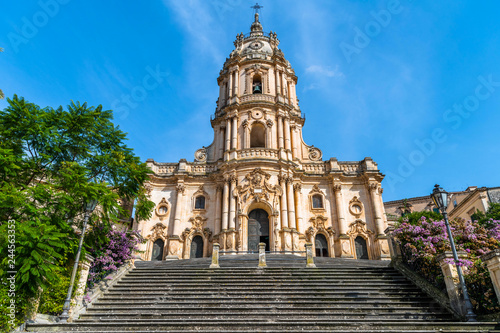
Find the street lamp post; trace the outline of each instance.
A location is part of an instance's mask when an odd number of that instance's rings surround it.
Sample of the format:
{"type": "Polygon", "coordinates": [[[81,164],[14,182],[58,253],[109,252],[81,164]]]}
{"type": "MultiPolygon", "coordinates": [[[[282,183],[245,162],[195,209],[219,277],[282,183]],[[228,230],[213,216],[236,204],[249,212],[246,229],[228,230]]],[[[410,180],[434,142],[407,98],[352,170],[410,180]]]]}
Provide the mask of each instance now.
{"type": "Polygon", "coordinates": [[[473,311],[473,307],[469,297],[467,289],[459,262],[457,253],[453,237],[449,223],[447,214],[448,198],[448,193],[442,188],[436,184],[431,195],[431,197],[437,207],[441,212],[444,218],[447,231],[458,275],[463,295],[465,305],[466,315],[467,321],[472,322],[477,321],[476,316],[473,311]]]}
{"type": "Polygon", "coordinates": [[[80,256],[84,238],[85,232],[89,217],[95,208],[97,204],[97,200],[92,199],[85,204],[85,210],[84,223],[82,228],[81,233],[78,250],[76,256],[71,278],[70,284],[68,290],[67,296],[64,303],[63,308],[63,312],[59,317],[61,322],[67,322],[69,316],[69,312],[73,286],[78,268],[80,256]]]}

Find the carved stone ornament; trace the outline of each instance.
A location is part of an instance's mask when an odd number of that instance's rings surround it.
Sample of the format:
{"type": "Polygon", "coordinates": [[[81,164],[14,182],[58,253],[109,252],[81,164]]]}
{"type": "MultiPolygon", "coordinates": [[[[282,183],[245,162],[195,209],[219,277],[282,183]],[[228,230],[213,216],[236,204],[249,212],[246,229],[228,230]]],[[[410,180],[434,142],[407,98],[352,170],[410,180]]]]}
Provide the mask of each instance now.
{"type": "Polygon", "coordinates": [[[153,241],[159,239],[167,240],[167,227],[161,223],[156,223],[151,230],[152,232],[150,235],[146,236],[146,239],[152,239],[153,241]]]}
{"type": "Polygon", "coordinates": [[[278,197],[283,194],[282,188],[278,185],[272,185],[268,183],[271,175],[263,171],[259,168],[255,168],[252,172],[248,173],[242,181],[243,185],[238,185],[235,191],[239,198],[241,205],[251,200],[258,202],[265,201],[272,203],[273,208],[277,207],[278,197]]]}
{"type": "Polygon", "coordinates": [[[315,235],[319,232],[327,235],[330,241],[330,244],[333,244],[333,238],[335,234],[335,230],[331,227],[327,227],[325,223],[329,220],[327,218],[321,215],[319,215],[310,219],[310,223],[313,225],[307,229],[306,234],[306,240],[309,242],[313,242],[315,235]]]}
{"type": "Polygon", "coordinates": [[[271,119],[267,119],[266,122],[267,127],[271,128],[273,125],[274,124],[272,120],[271,119]]]}
{"type": "Polygon", "coordinates": [[[149,183],[145,183],[144,186],[144,188],[146,191],[147,196],[150,197],[153,189],[153,186],[149,183]]]}
{"type": "Polygon", "coordinates": [[[258,50],[264,46],[264,44],[260,41],[254,41],[256,42],[252,42],[249,46],[250,48],[254,50],[258,50]]]}
{"type": "Polygon", "coordinates": [[[323,195],[323,193],[317,184],[315,184],[312,189],[309,193],[311,195],[315,194],[319,194],[323,195]]]}
{"type": "Polygon", "coordinates": [[[185,185],[181,183],[176,186],[176,191],[179,193],[184,194],[185,190],[185,185]]]}
{"type": "Polygon", "coordinates": [[[158,205],[157,206],[155,212],[158,217],[160,217],[160,219],[164,218],[168,215],[170,211],[170,207],[168,203],[165,198],[162,198],[162,199],[158,205]]]}
{"type": "Polygon", "coordinates": [[[189,221],[192,225],[191,229],[187,229],[187,230],[192,231],[197,231],[202,232],[203,228],[203,226],[205,223],[207,219],[207,218],[200,215],[197,215],[197,216],[190,218],[189,221]]]}
{"type": "Polygon", "coordinates": [[[211,232],[210,228],[206,227],[203,230],[203,234],[206,240],[209,240],[207,241],[211,242],[213,241],[212,234],[212,230],[211,232]]]}
{"type": "Polygon", "coordinates": [[[262,110],[260,109],[256,109],[252,111],[252,118],[256,119],[260,119],[262,118],[264,114],[262,110]]]}
{"type": "Polygon", "coordinates": [[[309,159],[313,161],[317,161],[321,160],[322,156],[322,154],[321,150],[315,147],[311,147],[309,150],[309,159]]]}
{"type": "Polygon", "coordinates": [[[355,196],[350,200],[349,205],[349,210],[351,214],[358,218],[362,215],[363,211],[363,205],[361,201],[359,200],[357,196],[355,196]]]}
{"type": "Polygon", "coordinates": [[[354,238],[358,235],[363,235],[367,236],[371,234],[374,234],[374,232],[368,229],[366,223],[359,219],[349,225],[350,229],[346,234],[354,238]]]}
{"type": "Polygon", "coordinates": [[[207,151],[205,147],[202,148],[197,150],[194,155],[197,162],[205,162],[207,159],[207,151]]]}

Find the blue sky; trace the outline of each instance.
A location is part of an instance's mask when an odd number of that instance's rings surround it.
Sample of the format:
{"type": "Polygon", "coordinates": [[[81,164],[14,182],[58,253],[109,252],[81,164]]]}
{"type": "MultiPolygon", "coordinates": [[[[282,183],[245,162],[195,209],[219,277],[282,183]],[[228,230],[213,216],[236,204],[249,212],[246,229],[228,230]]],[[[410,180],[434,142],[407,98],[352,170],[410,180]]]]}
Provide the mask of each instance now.
{"type": "MultiPolygon", "coordinates": [[[[384,201],[429,194],[436,182],[448,190],[462,190],[469,186],[500,186],[500,151],[498,127],[500,123],[500,25],[498,21],[500,1],[419,1],[415,0],[363,1],[346,0],[334,1],[262,0],[261,20],[265,31],[276,31],[281,42],[280,46],[299,77],[297,91],[302,111],[306,114],[304,140],[322,149],[324,160],[331,157],[351,161],[372,157],[386,176],[384,183],[384,201]]],[[[193,160],[195,150],[212,142],[213,134],[209,119],[214,110],[218,92],[216,79],[224,61],[231,51],[237,32],[247,33],[253,18],[252,1],[242,0],[87,1],[65,0],[44,0],[40,1],[12,1],[4,3],[0,15],[0,46],[5,49],[0,55],[0,87],[8,97],[17,94],[42,106],[67,105],[71,99],[115,110],[115,121],[129,136],[129,144],[142,159],[152,158],[161,162],[175,162],[182,158],[193,160]]],[[[2,110],[7,104],[4,99],[0,104],[2,110]]]]}

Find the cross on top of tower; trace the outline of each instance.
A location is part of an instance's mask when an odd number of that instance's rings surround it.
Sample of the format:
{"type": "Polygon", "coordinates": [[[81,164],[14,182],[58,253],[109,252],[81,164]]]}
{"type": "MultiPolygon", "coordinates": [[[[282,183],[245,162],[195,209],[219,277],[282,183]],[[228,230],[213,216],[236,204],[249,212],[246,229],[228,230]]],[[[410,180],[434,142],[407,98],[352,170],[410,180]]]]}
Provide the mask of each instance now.
{"type": "Polygon", "coordinates": [[[255,5],[250,7],[251,8],[253,8],[255,12],[255,14],[258,14],[260,9],[264,7],[262,6],[260,6],[257,2],[255,5]]]}

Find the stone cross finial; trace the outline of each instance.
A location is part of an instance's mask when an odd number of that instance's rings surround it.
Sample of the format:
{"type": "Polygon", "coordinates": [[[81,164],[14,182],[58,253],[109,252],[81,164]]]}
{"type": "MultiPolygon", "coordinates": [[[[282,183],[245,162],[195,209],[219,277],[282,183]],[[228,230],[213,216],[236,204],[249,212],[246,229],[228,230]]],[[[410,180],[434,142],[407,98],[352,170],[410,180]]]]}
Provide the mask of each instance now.
{"type": "Polygon", "coordinates": [[[262,6],[260,6],[257,2],[255,5],[250,7],[251,8],[253,8],[255,12],[256,16],[256,21],[258,21],[258,14],[260,9],[264,7],[262,6]]]}

